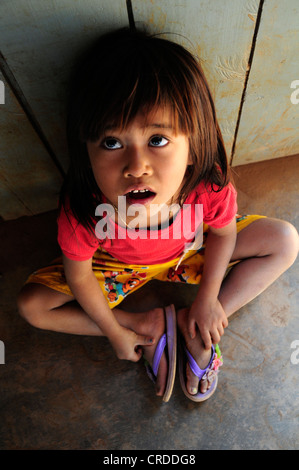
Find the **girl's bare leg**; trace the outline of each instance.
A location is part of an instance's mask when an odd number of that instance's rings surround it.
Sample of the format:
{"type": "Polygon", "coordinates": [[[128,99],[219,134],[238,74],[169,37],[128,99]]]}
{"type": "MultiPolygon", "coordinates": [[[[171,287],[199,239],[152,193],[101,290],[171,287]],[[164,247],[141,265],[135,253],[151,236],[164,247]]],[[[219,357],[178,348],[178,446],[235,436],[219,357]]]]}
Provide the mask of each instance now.
{"type": "MultiPolygon", "coordinates": [[[[61,293],[41,284],[30,283],[25,285],[21,291],[18,298],[18,306],[20,315],[28,321],[33,326],[46,330],[80,335],[103,336],[102,332],[98,325],[85,313],[77,302],[69,295],[61,293]]],[[[151,335],[155,340],[153,345],[144,347],[144,355],[151,364],[156,347],[158,341],[164,332],[165,328],[164,312],[162,308],[153,309],[147,312],[141,313],[133,313],[127,312],[116,307],[113,312],[121,325],[132,330],[141,335],[151,335]]],[[[167,373],[167,360],[163,354],[158,373],[156,387],[156,394],[162,397],[166,385],[167,373]]]]}
{"type": "MultiPolygon", "coordinates": [[[[252,300],[262,292],[293,264],[298,254],[299,244],[298,234],[295,228],[289,223],[275,219],[262,218],[255,221],[238,233],[235,249],[231,260],[243,260],[233,267],[223,282],[219,295],[219,299],[228,317],[252,300]]],[[[205,350],[199,332],[194,340],[190,340],[186,327],[187,309],[178,312],[178,324],[186,341],[188,348],[201,368],[205,368],[209,361],[211,352],[205,350]]],[[[192,394],[196,394],[199,385],[198,380],[193,374],[187,364],[187,389],[192,394]]],[[[207,382],[200,381],[200,392],[205,392],[207,388],[207,382]]]]}

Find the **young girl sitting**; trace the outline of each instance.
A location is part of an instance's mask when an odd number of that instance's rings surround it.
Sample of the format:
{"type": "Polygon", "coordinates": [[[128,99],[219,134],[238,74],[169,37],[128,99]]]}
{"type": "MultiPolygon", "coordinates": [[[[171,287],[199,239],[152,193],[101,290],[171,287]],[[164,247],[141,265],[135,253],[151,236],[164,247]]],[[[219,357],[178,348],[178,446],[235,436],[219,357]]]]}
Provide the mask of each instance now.
{"type": "Polygon", "coordinates": [[[107,336],[118,358],[137,362],[143,354],[148,362],[148,370],[156,384],[156,393],[166,401],[170,398],[173,385],[176,359],[176,321],[180,337],[179,359],[181,384],[185,394],[194,401],[204,401],[216,390],[218,368],[223,362],[218,344],[231,315],[262,292],[295,261],[298,251],[298,235],[294,227],[287,222],[255,215],[237,216],[236,192],[231,182],[226,154],[210,91],[200,65],[190,53],[181,46],[159,37],[124,29],[103,36],[83,58],[74,72],[69,102],[67,130],[70,155],[70,168],[61,193],[58,223],[58,238],[63,258],[32,274],[18,296],[19,313],[30,323],[39,328],[74,334],[107,336]],[[173,306],[135,313],[124,311],[119,305],[126,296],[152,279],[198,284],[199,288],[192,306],[175,312],[173,306]],[[193,227],[185,232],[187,212],[193,227]]]}

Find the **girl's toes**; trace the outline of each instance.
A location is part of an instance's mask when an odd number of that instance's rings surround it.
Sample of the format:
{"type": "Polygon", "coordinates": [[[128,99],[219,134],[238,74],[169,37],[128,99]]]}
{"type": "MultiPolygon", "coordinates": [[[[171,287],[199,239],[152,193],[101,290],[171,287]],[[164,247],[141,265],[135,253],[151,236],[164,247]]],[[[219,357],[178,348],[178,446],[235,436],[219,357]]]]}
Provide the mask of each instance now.
{"type": "Polygon", "coordinates": [[[203,393],[210,389],[216,377],[216,375],[215,374],[210,372],[209,375],[201,379],[200,384],[200,392],[203,393]]]}
{"type": "Polygon", "coordinates": [[[206,379],[202,379],[200,382],[200,391],[202,394],[206,393],[206,391],[210,388],[210,384],[209,383],[206,379]]]}
{"type": "Polygon", "coordinates": [[[197,377],[194,375],[190,369],[189,365],[187,363],[186,370],[186,376],[187,380],[186,383],[186,387],[188,391],[191,395],[196,395],[198,392],[199,381],[197,377]]]}
{"type": "Polygon", "coordinates": [[[195,376],[191,370],[189,366],[189,364],[187,364],[186,369],[186,387],[188,391],[191,395],[195,395],[199,392],[203,394],[207,392],[211,387],[215,379],[215,377],[212,373],[210,377],[205,376],[199,381],[198,377],[195,376]]]}

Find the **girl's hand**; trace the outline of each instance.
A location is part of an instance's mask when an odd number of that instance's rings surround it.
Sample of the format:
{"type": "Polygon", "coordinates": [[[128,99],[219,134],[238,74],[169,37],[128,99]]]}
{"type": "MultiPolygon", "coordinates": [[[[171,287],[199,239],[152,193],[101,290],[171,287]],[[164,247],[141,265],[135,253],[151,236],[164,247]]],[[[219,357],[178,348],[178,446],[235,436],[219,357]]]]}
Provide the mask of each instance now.
{"type": "Polygon", "coordinates": [[[209,227],[205,250],[205,262],[197,296],[189,312],[188,329],[191,338],[194,338],[196,334],[196,327],[198,327],[206,349],[211,349],[212,342],[217,345],[224,332],[224,328],[228,326],[227,318],[222,306],[218,299],[219,292],[229,263],[232,257],[236,242],[236,224],[234,219],[227,225],[219,229],[209,227]]]}
{"type": "Polygon", "coordinates": [[[206,299],[202,300],[198,299],[193,304],[189,312],[188,321],[188,331],[192,340],[196,334],[196,326],[198,328],[206,349],[211,349],[212,343],[215,344],[219,343],[221,337],[224,333],[224,328],[228,327],[228,321],[225,313],[218,299],[206,299]]]}
{"type": "Polygon", "coordinates": [[[121,333],[119,333],[114,337],[109,339],[112,346],[118,358],[124,360],[128,360],[136,362],[141,358],[142,354],[142,347],[151,346],[154,344],[154,338],[137,334],[132,330],[122,327],[121,328],[121,333]]]}

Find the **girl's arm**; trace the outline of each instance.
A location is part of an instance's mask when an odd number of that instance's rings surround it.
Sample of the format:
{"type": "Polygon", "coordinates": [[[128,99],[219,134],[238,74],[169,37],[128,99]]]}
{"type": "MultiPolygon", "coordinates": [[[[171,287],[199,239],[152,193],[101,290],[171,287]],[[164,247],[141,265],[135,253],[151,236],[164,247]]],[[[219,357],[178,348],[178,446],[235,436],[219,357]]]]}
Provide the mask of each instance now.
{"type": "Polygon", "coordinates": [[[142,354],[140,348],[136,349],[137,346],[153,345],[153,338],[137,335],[134,331],[121,326],[118,322],[109,306],[107,301],[92,270],[92,259],[84,261],[75,261],[63,256],[64,269],[67,282],[75,298],[85,312],[99,327],[103,335],[107,337],[111,343],[115,351],[118,358],[130,360],[135,362],[139,360],[142,354]]]}
{"type": "Polygon", "coordinates": [[[209,228],[209,232],[207,238],[205,252],[205,260],[203,272],[198,292],[194,302],[189,312],[189,333],[191,338],[194,338],[196,333],[196,324],[199,329],[203,341],[207,350],[211,348],[212,342],[216,344],[220,341],[220,338],[223,334],[223,330],[228,324],[226,315],[218,299],[220,288],[228,265],[231,259],[236,243],[236,223],[234,218],[231,223],[221,229],[209,228]]]}

